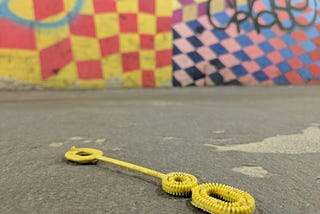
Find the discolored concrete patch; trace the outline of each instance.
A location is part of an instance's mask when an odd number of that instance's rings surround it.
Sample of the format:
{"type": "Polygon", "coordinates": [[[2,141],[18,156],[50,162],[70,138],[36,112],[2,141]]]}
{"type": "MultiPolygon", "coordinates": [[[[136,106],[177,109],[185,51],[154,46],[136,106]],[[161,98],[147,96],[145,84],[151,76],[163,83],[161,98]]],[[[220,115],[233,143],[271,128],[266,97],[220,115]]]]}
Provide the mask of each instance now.
{"type": "Polygon", "coordinates": [[[212,147],[221,152],[226,151],[237,151],[253,153],[270,153],[293,154],[318,153],[320,152],[320,128],[317,126],[312,126],[302,131],[302,133],[286,135],[278,135],[273,137],[267,138],[262,141],[245,144],[238,145],[224,146],[218,146],[210,144],[205,144],[205,146],[212,147]]]}
{"type": "Polygon", "coordinates": [[[245,175],[252,177],[260,178],[264,178],[268,173],[265,169],[259,166],[243,166],[239,167],[236,167],[232,169],[232,171],[244,174],[245,175]]]}

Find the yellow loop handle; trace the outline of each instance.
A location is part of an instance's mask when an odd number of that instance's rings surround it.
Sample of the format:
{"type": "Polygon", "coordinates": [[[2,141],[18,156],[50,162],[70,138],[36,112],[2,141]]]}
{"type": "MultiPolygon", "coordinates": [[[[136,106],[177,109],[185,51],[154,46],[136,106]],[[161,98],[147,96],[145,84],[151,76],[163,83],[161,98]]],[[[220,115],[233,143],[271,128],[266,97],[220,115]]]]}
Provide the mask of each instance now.
{"type": "Polygon", "coordinates": [[[73,147],[64,155],[67,160],[81,164],[89,163],[97,160],[109,163],[129,169],[149,175],[153,177],[161,179],[165,177],[165,174],[161,173],[157,171],[153,170],[143,167],[126,162],[107,157],[103,156],[103,152],[102,151],[90,148],[79,148],[73,147]]]}

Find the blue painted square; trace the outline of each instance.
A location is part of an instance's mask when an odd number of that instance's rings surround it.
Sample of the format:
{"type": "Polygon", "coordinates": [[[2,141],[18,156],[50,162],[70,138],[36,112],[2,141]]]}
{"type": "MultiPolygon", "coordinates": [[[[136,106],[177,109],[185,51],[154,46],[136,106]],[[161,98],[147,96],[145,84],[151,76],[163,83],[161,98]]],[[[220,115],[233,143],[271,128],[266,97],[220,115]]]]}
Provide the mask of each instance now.
{"type": "Polygon", "coordinates": [[[308,65],[312,63],[313,63],[313,61],[309,56],[307,53],[303,54],[297,57],[301,60],[301,63],[302,61],[304,65],[308,65]]]}
{"type": "Polygon", "coordinates": [[[191,43],[191,45],[197,48],[204,46],[203,45],[203,43],[195,36],[193,36],[186,39],[191,43]]]}
{"type": "Polygon", "coordinates": [[[302,42],[301,41],[301,46],[306,52],[310,52],[316,49],[317,48],[315,44],[311,41],[310,40],[306,40],[302,42]]]}
{"type": "Polygon", "coordinates": [[[230,20],[230,18],[223,10],[222,12],[216,13],[212,16],[220,23],[220,25],[224,26],[227,25],[230,20]]]}
{"type": "Polygon", "coordinates": [[[226,67],[225,66],[218,58],[212,60],[211,59],[210,64],[214,66],[219,70],[226,67]]]}
{"type": "Polygon", "coordinates": [[[261,82],[265,81],[269,79],[267,75],[262,71],[258,71],[258,72],[253,73],[253,75],[257,81],[258,80],[260,82],[261,82]]]}
{"type": "Polygon", "coordinates": [[[192,20],[194,21],[190,21],[186,23],[187,25],[192,31],[196,33],[198,28],[200,27],[198,26],[203,26],[196,20],[192,20]]]}
{"type": "Polygon", "coordinates": [[[173,38],[176,39],[181,38],[180,34],[178,34],[173,28],[173,38]]]}
{"type": "Polygon", "coordinates": [[[197,67],[193,66],[194,67],[191,67],[187,69],[186,70],[186,71],[193,80],[197,80],[205,77],[205,76],[197,67]]]}
{"type": "Polygon", "coordinates": [[[174,62],[176,61],[172,61],[173,70],[176,71],[181,69],[180,66],[179,67],[177,63],[174,62]]]}
{"type": "Polygon", "coordinates": [[[212,32],[219,40],[223,40],[229,38],[229,36],[224,30],[214,29],[213,28],[212,32]]]}
{"type": "Polygon", "coordinates": [[[257,58],[256,61],[259,65],[261,68],[268,67],[266,66],[272,65],[272,62],[265,56],[264,56],[257,58]]]}
{"type": "Polygon", "coordinates": [[[300,75],[305,81],[306,82],[308,82],[312,80],[313,78],[313,76],[311,72],[305,67],[298,69],[297,71],[300,75]]]}
{"type": "Polygon", "coordinates": [[[292,71],[292,69],[290,65],[286,62],[285,61],[278,64],[277,65],[277,66],[282,73],[288,73],[286,72],[292,71]]]}
{"type": "Polygon", "coordinates": [[[211,50],[218,55],[223,55],[228,53],[228,52],[221,44],[217,43],[218,44],[214,44],[210,46],[211,50]]]}
{"type": "Polygon", "coordinates": [[[264,52],[265,53],[269,53],[274,51],[275,50],[272,45],[271,46],[269,42],[264,42],[259,44],[260,50],[261,48],[264,52]]]}
{"type": "Polygon", "coordinates": [[[293,26],[294,27],[290,30],[293,31],[297,29],[297,26],[295,26],[293,20],[289,19],[287,20],[285,20],[281,21],[281,25],[282,25],[284,29],[289,29],[293,26]]]}
{"type": "Polygon", "coordinates": [[[291,83],[285,78],[287,77],[285,77],[281,75],[282,76],[277,77],[273,79],[276,84],[279,85],[288,85],[291,83]]]}
{"type": "Polygon", "coordinates": [[[250,59],[250,58],[243,50],[239,50],[241,51],[238,51],[234,53],[233,53],[236,58],[242,61],[249,61],[250,59]]]}
{"type": "Polygon", "coordinates": [[[216,72],[217,73],[213,73],[209,75],[210,79],[217,85],[223,85],[224,81],[224,79],[222,75],[220,73],[216,72]]]}
{"type": "Polygon", "coordinates": [[[178,48],[178,47],[174,45],[173,48],[173,55],[177,55],[182,53],[178,48]]]}
{"type": "Polygon", "coordinates": [[[231,68],[231,69],[236,76],[239,77],[244,76],[249,73],[247,71],[242,65],[237,65],[231,68]]]}
{"type": "Polygon", "coordinates": [[[282,49],[279,51],[282,56],[286,59],[290,59],[290,58],[294,57],[294,55],[289,48],[286,48],[282,49]]]}
{"type": "Polygon", "coordinates": [[[262,28],[260,33],[266,37],[268,39],[270,39],[276,37],[276,34],[271,30],[273,29],[266,28],[262,28]]]}
{"type": "Polygon", "coordinates": [[[288,46],[295,45],[297,43],[293,37],[289,34],[285,34],[281,36],[281,40],[287,44],[288,46]]]}
{"type": "Polygon", "coordinates": [[[246,47],[252,45],[253,45],[253,43],[250,38],[249,39],[246,35],[242,35],[238,37],[237,36],[236,40],[242,47],[246,47]]]}
{"type": "Polygon", "coordinates": [[[320,33],[316,28],[312,27],[308,27],[310,28],[306,28],[304,32],[305,32],[308,37],[308,38],[312,39],[317,37],[320,36],[320,33]]]}
{"type": "Polygon", "coordinates": [[[200,55],[195,51],[193,52],[191,52],[186,55],[190,56],[188,57],[191,58],[193,62],[197,63],[203,61],[204,61],[204,60],[201,55],[200,55]]]}
{"type": "Polygon", "coordinates": [[[247,20],[240,23],[240,29],[246,32],[250,32],[254,30],[255,30],[254,25],[249,21],[247,20]]]}

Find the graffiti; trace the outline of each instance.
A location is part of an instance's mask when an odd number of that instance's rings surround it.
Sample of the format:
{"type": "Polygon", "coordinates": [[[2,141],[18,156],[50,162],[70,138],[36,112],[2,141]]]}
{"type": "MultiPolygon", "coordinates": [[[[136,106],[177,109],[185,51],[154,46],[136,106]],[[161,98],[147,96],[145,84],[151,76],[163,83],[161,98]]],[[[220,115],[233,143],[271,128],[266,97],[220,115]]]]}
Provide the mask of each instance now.
{"type": "Polygon", "coordinates": [[[208,0],[207,13],[208,18],[210,23],[215,29],[219,29],[224,30],[230,27],[233,22],[236,26],[239,33],[240,31],[240,24],[250,19],[253,23],[255,30],[260,33],[262,28],[270,28],[275,25],[278,25],[280,29],[288,31],[292,30],[296,27],[307,27],[311,26],[316,22],[317,16],[317,12],[318,0],[305,0],[305,2],[302,1],[303,5],[298,5],[293,3],[294,1],[290,0],[280,1],[285,4],[280,5],[280,3],[276,0],[270,0],[265,10],[256,11],[255,7],[257,3],[261,3],[260,1],[254,0],[246,0],[246,10],[241,10],[238,5],[237,0],[227,0],[227,5],[233,12],[229,20],[223,25],[215,21],[212,17],[211,10],[215,5],[216,1],[208,0]],[[311,8],[313,14],[311,18],[303,23],[298,19],[300,15],[310,9],[311,8]],[[283,21],[280,17],[280,13],[281,14],[288,18],[283,21]]]}
{"type": "Polygon", "coordinates": [[[74,7],[70,12],[59,20],[51,22],[42,22],[31,20],[26,19],[21,17],[16,14],[11,10],[9,5],[11,0],[3,0],[1,1],[0,2],[0,18],[2,17],[8,19],[21,25],[27,26],[31,26],[41,28],[56,28],[64,25],[69,23],[75,18],[82,8],[83,5],[85,0],[76,0],[74,7]]]}

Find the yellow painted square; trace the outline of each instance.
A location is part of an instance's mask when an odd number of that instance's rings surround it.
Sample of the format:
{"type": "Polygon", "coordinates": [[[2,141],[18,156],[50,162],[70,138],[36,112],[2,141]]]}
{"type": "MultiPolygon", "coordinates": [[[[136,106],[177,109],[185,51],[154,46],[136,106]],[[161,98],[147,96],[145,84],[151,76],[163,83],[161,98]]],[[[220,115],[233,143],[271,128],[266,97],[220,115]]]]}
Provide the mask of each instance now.
{"type": "Polygon", "coordinates": [[[156,15],[159,16],[166,16],[171,17],[172,15],[172,0],[157,0],[156,3],[156,15]]]}
{"type": "Polygon", "coordinates": [[[188,5],[183,8],[183,21],[187,21],[194,20],[197,18],[198,14],[198,5],[196,4],[190,4],[192,5],[188,5]]]}
{"type": "Polygon", "coordinates": [[[38,83],[41,79],[41,69],[39,55],[38,51],[30,51],[15,49],[0,49],[0,76],[6,77],[23,82],[28,83],[38,83]]]}
{"type": "Polygon", "coordinates": [[[79,80],[78,83],[78,87],[81,89],[102,89],[106,88],[106,85],[105,80],[79,80]]]}
{"type": "Polygon", "coordinates": [[[118,0],[116,1],[117,3],[117,11],[120,13],[137,13],[139,11],[138,4],[139,6],[138,0],[118,0]]]}
{"type": "Polygon", "coordinates": [[[36,36],[37,48],[38,50],[42,50],[51,46],[67,38],[69,38],[70,34],[69,26],[67,25],[65,25],[58,28],[53,29],[43,28],[36,28],[35,30],[36,36]]]}
{"type": "Polygon", "coordinates": [[[216,14],[214,13],[220,12],[225,10],[225,2],[223,1],[216,1],[218,2],[212,1],[210,7],[210,13],[212,14],[216,14]]]}
{"type": "Polygon", "coordinates": [[[157,25],[156,21],[156,17],[153,15],[143,13],[139,13],[141,14],[138,14],[138,32],[142,34],[149,34],[153,35],[156,34],[156,25],[157,25]]]}
{"type": "Polygon", "coordinates": [[[160,33],[155,36],[155,49],[157,50],[161,50],[172,49],[173,43],[173,36],[171,32],[167,32],[169,33],[160,33]]]}
{"type": "Polygon", "coordinates": [[[81,14],[86,14],[91,15],[95,13],[94,7],[93,0],[85,0],[81,10],[80,13],[81,14]]]}
{"type": "Polygon", "coordinates": [[[182,7],[182,6],[180,2],[178,1],[180,0],[173,0],[172,3],[173,7],[172,5],[173,11],[183,8],[182,7]]]}
{"type": "Polygon", "coordinates": [[[44,80],[40,85],[45,88],[56,89],[60,89],[77,88],[77,87],[76,83],[78,78],[77,69],[75,63],[70,63],[64,67],[61,69],[60,69],[58,74],[49,78],[48,80],[44,80]]]}
{"type": "Polygon", "coordinates": [[[142,76],[141,71],[131,71],[133,72],[128,72],[123,74],[123,87],[128,88],[133,88],[142,87],[142,76]]]}
{"type": "Polygon", "coordinates": [[[104,38],[112,36],[117,35],[120,33],[119,24],[119,18],[118,14],[112,13],[107,13],[103,14],[97,14],[94,16],[96,29],[98,39],[99,38],[104,38]]]}
{"type": "Polygon", "coordinates": [[[120,37],[120,50],[122,53],[127,52],[138,51],[140,48],[140,38],[138,34],[133,34],[127,33],[125,34],[121,34],[120,37]]]}
{"type": "Polygon", "coordinates": [[[79,36],[71,36],[71,41],[74,58],[74,59],[78,61],[81,60],[90,60],[101,59],[100,46],[98,39],[94,38],[83,37],[79,36]]]}
{"type": "Polygon", "coordinates": [[[140,63],[141,69],[147,70],[151,70],[155,69],[156,65],[156,61],[155,52],[153,51],[140,51],[140,63]]]}
{"type": "Polygon", "coordinates": [[[156,87],[172,87],[172,77],[173,73],[172,68],[171,66],[167,66],[165,67],[156,69],[155,72],[156,87]]]}
{"type": "Polygon", "coordinates": [[[102,65],[103,75],[106,80],[108,80],[118,78],[122,76],[122,70],[123,72],[122,65],[122,61],[121,54],[112,54],[114,55],[110,55],[102,59],[102,65]]]}
{"type": "MultiPolygon", "coordinates": [[[[10,0],[9,3],[9,7],[12,12],[18,16],[23,18],[26,19],[30,20],[34,20],[34,11],[33,0],[10,0]]],[[[0,0],[0,4],[3,2],[0,0]]]]}
{"type": "Polygon", "coordinates": [[[193,0],[197,3],[201,3],[206,2],[209,0],[193,0]]]}
{"type": "Polygon", "coordinates": [[[247,0],[237,0],[237,5],[240,6],[247,4],[247,0]]]}

